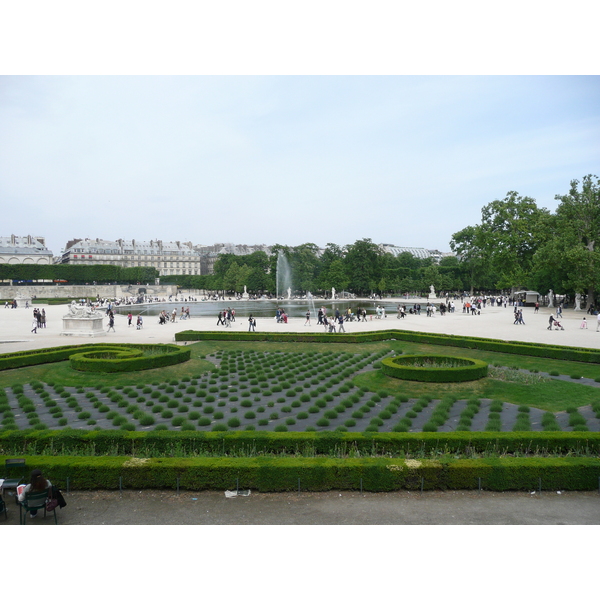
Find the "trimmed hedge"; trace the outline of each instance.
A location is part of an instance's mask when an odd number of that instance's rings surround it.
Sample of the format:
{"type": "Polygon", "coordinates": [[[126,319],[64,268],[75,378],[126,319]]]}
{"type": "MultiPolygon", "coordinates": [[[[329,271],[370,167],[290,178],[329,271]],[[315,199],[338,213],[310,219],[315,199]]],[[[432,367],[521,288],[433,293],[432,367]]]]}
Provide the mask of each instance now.
{"type": "Polygon", "coordinates": [[[55,430],[29,430],[0,431],[0,454],[40,454],[162,456],[228,455],[295,454],[337,456],[412,455],[424,456],[490,454],[518,454],[527,455],[542,454],[565,455],[574,453],[600,456],[600,433],[590,432],[473,432],[423,433],[288,432],[283,433],[254,431],[226,432],[190,432],[168,431],[135,432],[108,430],[83,431],[74,429],[55,430]]]}
{"type": "Polygon", "coordinates": [[[515,341],[504,341],[485,338],[414,332],[403,330],[388,330],[359,333],[332,334],[326,333],[281,333],[231,332],[227,331],[205,332],[187,330],[175,334],[176,341],[222,340],[237,341],[315,342],[324,343],[365,343],[377,341],[396,340],[410,342],[452,346],[498,352],[589,363],[600,363],[600,350],[515,341]]]}
{"type": "Polygon", "coordinates": [[[76,363],[80,366],[85,365],[91,368],[82,368],[78,370],[90,370],[106,372],[129,371],[156,368],[188,361],[191,355],[191,350],[171,344],[85,344],[81,345],[73,345],[11,353],[0,355],[0,371],[4,370],[67,360],[76,355],[76,363]],[[80,357],[87,352],[105,353],[123,352],[128,350],[157,352],[157,355],[126,359],[106,359],[102,360],[80,357]],[[100,365],[112,370],[102,371],[100,365]],[[117,363],[123,363],[122,367],[118,367],[117,363]],[[90,364],[95,361],[95,368],[90,364]]]}
{"type": "Polygon", "coordinates": [[[74,354],[69,357],[71,367],[76,370],[92,372],[128,372],[151,369],[169,366],[187,361],[191,355],[191,350],[172,345],[158,345],[154,345],[122,347],[117,349],[96,350],[89,352],[74,354]],[[156,352],[156,354],[144,357],[143,350],[156,352]]]}
{"type": "Polygon", "coordinates": [[[428,382],[458,382],[475,380],[487,376],[489,366],[483,361],[474,359],[451,357],[435,355],[404,355],[382,359],[382,372],[389,376],[405,380],[428,382]],[[428,367],[416,366],[415,361],[429,360],[434,363],[455,363],[455,366],[439,367],[428,367]]]}
{"type": "Polygon", "coordinates": [[[29,468],[39,468],[55,484],[66,490],[68,480],[69,489],[73,490],[130,488],[137,489],[161,489],[217,490],[230,489],[236,485],[264,492],[283,492],[301,489],[305,491],[352,490],[362,489],[369,492],[392,491],[402,489],[478,489],[480,478],[482,489],[498,491],[538,489],[540,481],[544,490],[597,490],[600,473],[600,458],[543,458],[413,460],[377,458],[351,459],[319,458],[184,458],[70,457],[25,456],[29,468]]]}

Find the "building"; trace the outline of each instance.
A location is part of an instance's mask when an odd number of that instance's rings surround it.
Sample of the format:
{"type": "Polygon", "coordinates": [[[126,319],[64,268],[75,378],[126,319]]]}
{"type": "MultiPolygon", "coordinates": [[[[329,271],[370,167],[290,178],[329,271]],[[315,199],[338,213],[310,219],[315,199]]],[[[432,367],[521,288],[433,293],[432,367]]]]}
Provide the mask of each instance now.
{"type": "Polygon", "coordinates": [[[389,253],[396,257],[405,252],[408,252],[417,258],[422,259],[432,258],[437,263],[443,258],[447,256],[456,256],[452,253],[444,253],[437,250],[429,250],[424,248],[404,247],[399,247],[392,244],[379,244],[380,249],[385,252],[389,253]]]}
{"type": "Polygon", "coordinates": [[[0,237],[0,264],[53,264],[53,253],[45,246],[45,237],[35,236],[18,236],[13,235],[5,237],[0,237]]]}
{"type": "Polygon", "coordinates": [[[64,264],[78,264],[82,265],[99,264],[108,264],[126,268],[133,267],[153,267],[158,270],[160,276],[175,275],[199,275],[208,274],[208,264],[205,256],[194,247],[191,242],[164,242],[160,240],[142,241],[120,239],[114,241],[87,239],[74,239],[68,242],[59,261],[64,264]]]}

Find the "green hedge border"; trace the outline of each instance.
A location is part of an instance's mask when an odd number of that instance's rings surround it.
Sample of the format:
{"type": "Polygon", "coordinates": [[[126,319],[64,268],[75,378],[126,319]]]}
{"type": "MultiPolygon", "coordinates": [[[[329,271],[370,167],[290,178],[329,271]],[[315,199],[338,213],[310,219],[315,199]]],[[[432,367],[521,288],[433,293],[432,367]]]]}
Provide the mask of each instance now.
{"type": "Polygon", "coordinates": [[[104,430],[84,431],[75,429],[53,430],[28,430],[0,431],[0,454],[43,454],[157,456],[192,456],[211,454],[222,455],[303,454],[311,456],[326,455],[418,455],[422,456],[492,454],[549,454],[564,455],[576,453],[600,457],[600,433],[594,432],[449,432],[445,433],[321,432],[267,432],[251,431],[229,432],[136,431],[104,430]]]}
{"type": "Polygon", "coordinates": [[[591,363],[600,363],[600,350],[591,349],[516,341],[505,341],[483,338],[442,334],[413,332],[404,330],[386,330],[373,332],[336,334],[324,333],[268,333],[219,331],[215,332],[186,330],[175,334],[175,341],[200,341],[204,340],[223,341],[263,341],[286,342],[351,343],[364,343],[393,340],[451,346],[553,359],[591,363]]]}
{"type": "Polygon", "coordinates": [[[64,489],[68,486],[70,490],[115,489],[125,488],[146,489],[222,490],[240,488],[268,492],[351,490],[382,492],[406,489],[413,490],[477,489],[481,483],[482,489],[495,491],[538,490],[540,483],[544,490],[597,490],[600,473],[600,458],[517,458],[424,460],[372,458],[356,459],[312,458],[177,458],[74,457],[25,456],[28,468],[38,468],[55,484],[64,489]]]}
{"type": "Polygon", "coordinates": [[[75,362],[82,370],[102,372],[118,372],[142,370],[162,367],[181,363],[190,359],[191,353],[190,349],[171,344],[85,344],[83,345],[73,345],[4,354],[0,355],[0,371],[36,365],[65,361],[75,356],[75,362]],[[121,352],[129,349],[144,351],[154,350],[161,353],[154,356],[150,356],[131,358],[106,359],[102,360],[98,359],[86,358],[85,354],[89,352],[121,352]]]}
{"type": "Polygon", "coordinates": [[[398,379],[425,382],[459,382],[476,380],[487,376],[489,366],[484,361],[460,357],[451,357],[451,360],[461,362],[460,366],[441,368],[433,368],[417,367],[410,363],[416,359],[437,359],[448,361],[449,357],[441,355],[403,355],[383,359],[381,369],[384,374],[398,379]]]}

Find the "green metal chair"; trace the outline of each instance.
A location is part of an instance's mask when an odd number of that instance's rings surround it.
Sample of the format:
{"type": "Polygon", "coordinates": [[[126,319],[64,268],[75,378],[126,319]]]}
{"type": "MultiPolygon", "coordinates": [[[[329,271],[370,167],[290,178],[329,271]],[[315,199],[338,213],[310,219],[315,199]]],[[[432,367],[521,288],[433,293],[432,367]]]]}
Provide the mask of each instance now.
{"type": "MultiPolygon", "coordinates": [[[[50,489],[39,492],[30,492],[26,493],[24,500],[19,503],[20,511],[20,524],[26,525],[27,520],[27,513],[36,510],[44,510],[44,519],[46,516],[46,502],[48,498],[50,489]]],[[[57,520],[56,509],[53,512],[55,523],[57,525],[57,520]]]]}
{"type": "Polygon", "coordinates": [[[5,459],[5,479],[2,485],[2,493],[5,494],[7,490],[15,490],[15,503],[18,503],[16,491],[17,487],[23,480],[26,468],[25,459],[5,459]]]}

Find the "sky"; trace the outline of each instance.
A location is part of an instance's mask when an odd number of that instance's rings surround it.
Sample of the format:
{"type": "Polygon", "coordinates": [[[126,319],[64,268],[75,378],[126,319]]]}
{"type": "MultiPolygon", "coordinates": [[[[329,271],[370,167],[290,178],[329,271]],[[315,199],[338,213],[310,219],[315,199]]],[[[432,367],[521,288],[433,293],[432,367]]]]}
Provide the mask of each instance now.
{"type": "Polygon", "coordinates": [[[570,181],[591,173],[600,175],[600,77],[594,76],[6,76],[0,77],[0,204],[11,209],[3,211],[1,235],[43,235],[55,255],[73,238],[189,240],[195,244],[229,243],[298,245],[304,243],[347,245],[365,237],[383,243],[448,251],[451,234],[480,221],[480,207],[513,191],[535,198],[540,206],[556,208],[555,194],[567,193],[570,181]]]}
{"type": "MultiPolygon", "coordinates": [[[[535,198],[540,206],[555,209],[555,195],[568,192],[570,180],[600,172],[600,85],[597,55],[597,3],[577,0],[552,8],[536,0],[507,0],[500,5],[471,0],[417,2],[306,0],[301,4],[269,0],[214,2],[106,0],[100,5],[73,0],[31,0],[0,5],[0,235],[42,235],[56,256],[71,238],[89,238],[297,245],[304,243],[347,245],[359,239],[447,251],[452,234],[479,221],[482,206],[513,191],[535,198]]],[[[289,585],[289,553],[270,552],[283,544],[316,558],[302,579],[310,591],[316,582],[324,593],[339,594],[345,580],[355,596],[363,580],[326,577],[330,572],[347,573],[347,558],[313,530],[270,528],[236,566],[240,581],[253,578],[268,552],[271,580],[289,585]]],[[[465,551],[486,544],[486,553],[469,558],[476,584],[489,581],[488,566],[504,559],[521,537],[512,529],[462,528],[458,548],[465,551]]],[[[432,546],[457,552],[457,536],[438,527],[402,531],[403,544],[394,549],[394,564],[432,546]]],[[[143,566],[155,558],[157,533],[142,527],[122,545],[124,566],[143,566]]],[[[221,561],[228,549],[215,530],[202,532],[213,578],[201,580],[204,587],[229,575],[231,561],[221,561]]],[[[346,531],[371,547],[389,545],[389,529],[346,531]]],[[[387,592],[389,578],[380,552],[373,563],[380,576],[365,580],[369,593],[387,592]]],[[[584,532],[548,531],[554,542],[585,543],[584,532]]],[[[89,553],[69,557],[73,573],[85,573],[91,558],[89,553]]],[[[430,574],[430,565],[412,565],[411,588],[430,574]]],[[[456,567],[439,563],[441,593],[456,567]]],[[[161,530],[160,540],[178,548],[187,540],[161,530]]],[[[136,592],[148,581],[155,593],[157,578],[130,578],[136,592]]],[[[122,589],[124,581],[112,555],[109,572],[122,589]]],[[[64,528],[57,535],[72,548],[77,533],[64,528]]],[[[93,564],[105,565],[104,545],[98,544],[93,564]]],[[[525,567],[543,567],[544,553],[536,553],[525,567]]],[[[306,594],[301,584],[286,590],[294,597],[306,594]]],[[[180,556],[173,553],[173,568],[180,568],[180,556]]]]}

